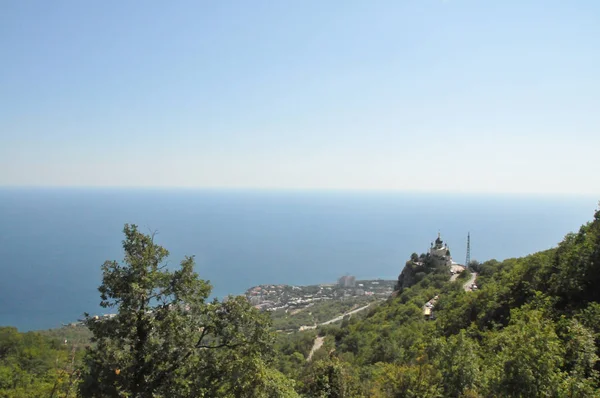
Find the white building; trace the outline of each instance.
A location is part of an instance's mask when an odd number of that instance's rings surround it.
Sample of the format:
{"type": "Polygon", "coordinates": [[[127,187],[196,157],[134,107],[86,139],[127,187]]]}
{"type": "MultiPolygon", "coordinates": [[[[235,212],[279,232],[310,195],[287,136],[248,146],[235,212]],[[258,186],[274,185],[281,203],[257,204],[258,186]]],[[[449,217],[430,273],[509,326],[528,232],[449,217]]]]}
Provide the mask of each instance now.
{"type": "Polygon", "coordinates": [[[430,254],[436,265],[445,265],[450,267],[453,263],[449,248],[441,239],[439,232],[436,241],[431,243],[430,254]]]}

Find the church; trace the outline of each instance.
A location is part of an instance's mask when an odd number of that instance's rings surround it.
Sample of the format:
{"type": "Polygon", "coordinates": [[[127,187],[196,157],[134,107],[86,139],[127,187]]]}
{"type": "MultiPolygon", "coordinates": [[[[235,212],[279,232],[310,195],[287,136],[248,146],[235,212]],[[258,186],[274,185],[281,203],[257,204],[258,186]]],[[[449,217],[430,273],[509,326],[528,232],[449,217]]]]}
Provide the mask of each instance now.
{"type": "Polygon", "coordinates": [[[441,239],[439,231],[438,236],[435,242],[431,242],[430,255],[434,262],[436,266],[443,265],[450,267],[455,264],[452,259],[449,248],[441,239]]]}

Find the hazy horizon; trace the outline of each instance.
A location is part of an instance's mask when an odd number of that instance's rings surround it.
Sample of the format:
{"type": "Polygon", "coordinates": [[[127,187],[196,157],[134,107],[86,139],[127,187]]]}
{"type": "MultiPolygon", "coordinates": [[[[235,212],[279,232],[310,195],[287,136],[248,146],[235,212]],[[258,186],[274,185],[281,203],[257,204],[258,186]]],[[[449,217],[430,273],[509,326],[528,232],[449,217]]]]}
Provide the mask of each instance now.
{"type": "Polygon", "coordinates": [[[545,198],[552,199],[568,198],[591,199],[600,199],[600,193],[544,192],[488,192],[466,191],[424,190],[380,189],[322,188],[304,188],[300,187],[292,188],[237,187],[213,187],[191,186],[137,186],[133,185],[111,186],[61,185],[0,185],[0,190],[48,190],[67,191],[71,190],[90,191],[137,191],[182,192],[231,193],[300,194],[324,194],[393,195],[421,196],[435,194],[439,194],[445,197],[485,197],[496,198],[501,197],[541,199],[545,198]]]}

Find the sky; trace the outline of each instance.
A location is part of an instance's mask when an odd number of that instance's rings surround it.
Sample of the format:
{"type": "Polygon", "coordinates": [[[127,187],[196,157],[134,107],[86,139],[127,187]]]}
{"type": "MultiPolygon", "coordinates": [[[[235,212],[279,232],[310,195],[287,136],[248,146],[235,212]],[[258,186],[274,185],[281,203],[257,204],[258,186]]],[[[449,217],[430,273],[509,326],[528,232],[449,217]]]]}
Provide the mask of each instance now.
{"type": "Polygon", "coordinates": [[[185,1],[35,1],[5,0],[0,2],[0,186],[169,187],[288,189],[328,189],[600,195],[600,2],[593,0],[567,1],[477,0],[185,1]]]}

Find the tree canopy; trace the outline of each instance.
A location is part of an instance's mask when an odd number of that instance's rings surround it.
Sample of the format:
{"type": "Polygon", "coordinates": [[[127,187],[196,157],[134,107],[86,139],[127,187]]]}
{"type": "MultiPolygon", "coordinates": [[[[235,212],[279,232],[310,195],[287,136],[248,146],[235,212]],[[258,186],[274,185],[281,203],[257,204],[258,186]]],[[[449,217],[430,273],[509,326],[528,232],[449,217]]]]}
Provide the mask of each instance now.
{"type": "Polygon", "coordinates": [[[177,269],[172,270],[165,261],[170,252],[154,242],[154,236],[141,233],[135,225],[125,225],[123,247],[125,253],[124,262],[108,261],[102,266],[103,278],[99,288],[102,307],[116,309],[116,315],[109,319],[98,319],[88,316],[86,322],[93,335],[93,346],[88,350],[83,368],[82,395],[86,397],[187,397],[196,396],[217,397],[293,396],[292,383],[269,366],[272,356],[273,337],[268,316],[257,311],[242,297],[232,297],[227,301],[208,300],[212,287],[194,271],[194,257],[185,257],[177,269]]]}

